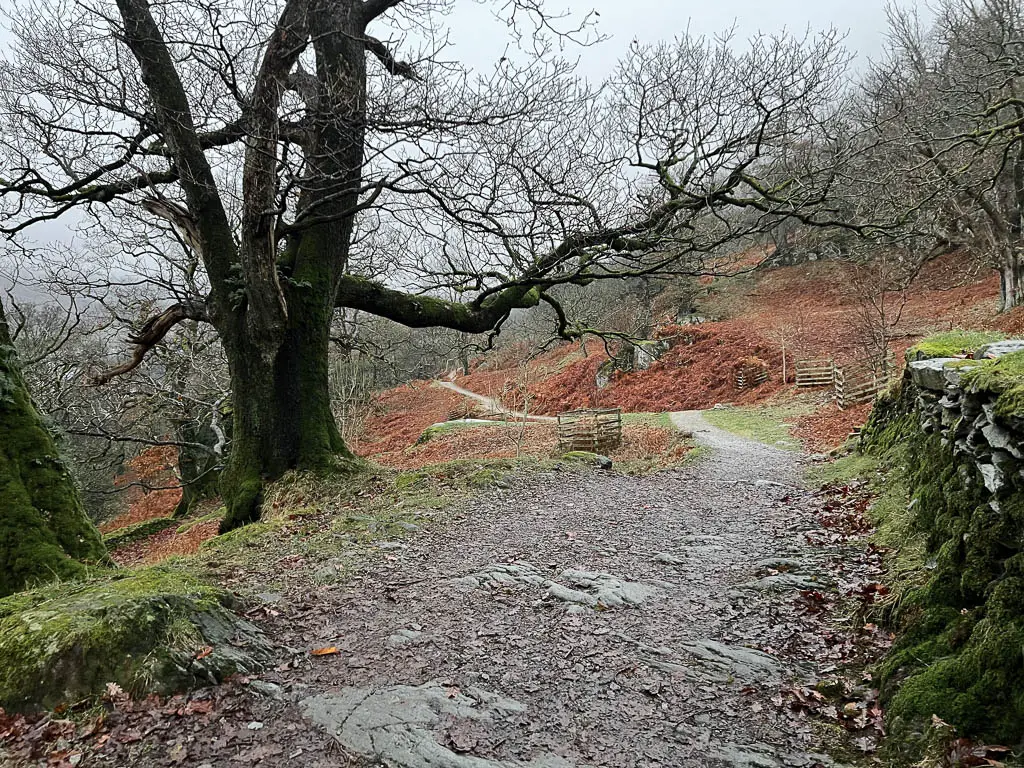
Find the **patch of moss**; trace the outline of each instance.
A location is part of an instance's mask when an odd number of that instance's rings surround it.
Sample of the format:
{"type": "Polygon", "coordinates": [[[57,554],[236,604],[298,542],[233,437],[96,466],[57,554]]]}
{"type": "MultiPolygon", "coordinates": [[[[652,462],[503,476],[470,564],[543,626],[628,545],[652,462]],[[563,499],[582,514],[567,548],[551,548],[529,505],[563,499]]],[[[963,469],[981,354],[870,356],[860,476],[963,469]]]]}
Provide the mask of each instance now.
{"type": "Polygon", "coordinates": [[[962,382],[964,387],[973,392],[992,392],[998,395],[994,405],[995,415],[1005,418],[1024,415],[1024,352],[1015,352],[993,360],[974,361],[978,364],[963,373],[962,382]]]}
{"type": "Polygon", "coordinates": [[[598,465],[602,463],[608,463],[611,461],[607,457],[593,452],[578,450],[566,452],[562,455],[562,459],[569,461],[573,461],[591,465],[598,465]]]}
{"type": "Polygon", "coordinates": [[[395,488],[402,489],[413,488],[426,482],[430,476],[424,472],[403,472],[395,477],[395,488]]]}
{"type": "MultiPolygon", "coordinates": [[[[1012,744],[1019,742],[1024,721],[1024,664],[1021,656],[1024,645],[1024,629],[1017,623],[1006,623],[983,619],[969,629],[969,640],[959,649],[927,660],[927,665],[906,680],[889,702],[889,722],[896,730],[926,721],[934,715],[956,727],[958,732],[1012,744]]],[[[933,657],[950,646],[948,637],[953,633],[947,629],[940,640],[932,643],[933,657]]]]}
{"type": "Polygon", "coordinates": [[[133,693],[177,691],[198,683],[218,680],[235,671],[255,671],[270,650],[256,628],[229,612],[229,595],[177,570],[149,568],[85,582],[55,584],[0,600],[0,707],[20,711],[77,701],[101,693],[110,681],[133,693]],[[234,643],[243,638],[249,645],[244,649],[234,643]],[[202,659],[196,658],[207,646],[211,649],[202,659]]]}
{"type": "Polygon", "coordinates": [[[982,345],[1005,339],[1005,334],[993,331],[979,331],[954,330],[947,332],[931,335],[907,350],[906,357],[907,361],[949,357],[971,354],[982,345]]]}
{"type": "Polygon", "coordinates": [[[112,551],[162,531],[174,525],[177,521],[169,517],[161,517],[130,525],[116,530],[104,535],[103,540],[108,549],[112,551]]]}

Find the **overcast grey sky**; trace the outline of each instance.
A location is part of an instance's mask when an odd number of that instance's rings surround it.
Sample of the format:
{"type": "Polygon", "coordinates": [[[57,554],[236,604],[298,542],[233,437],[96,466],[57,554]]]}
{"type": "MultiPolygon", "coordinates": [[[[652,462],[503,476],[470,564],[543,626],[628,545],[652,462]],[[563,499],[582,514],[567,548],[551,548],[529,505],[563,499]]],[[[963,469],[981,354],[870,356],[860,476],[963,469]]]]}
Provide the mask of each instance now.
{"type": "MultiPolygon", "coordinates": [[[[801,33],[807,29],[820,30],[832,27],[848,35],[845,44],[863,60],[877,56],[884,43],[887,0],[776,0],[770,4],[757,0],[679,0],[672,2],[657,0],[592,0],[584,3],[550,0],[547,7],[552,10],[569,9],[577,13],[593,8],[600,14],[599,31],[611,37],[605,43],[580,52],[581,73],[597,81],[610,73],[617,60],[625,54],[631,41],[650,42],[671,38],[686,31],[699,35],[715,35],[735,25],[737,45],[760,32],[771,33],[784,30],[801,33]]],[[[451,15],[453,54],[460,60],[482,68],[500,56],[507,33],[493,17],[493,6],[462,0],[451,15]]],[[[914,0],[902,0],[898,5],[910,5],[914,0]]]]}

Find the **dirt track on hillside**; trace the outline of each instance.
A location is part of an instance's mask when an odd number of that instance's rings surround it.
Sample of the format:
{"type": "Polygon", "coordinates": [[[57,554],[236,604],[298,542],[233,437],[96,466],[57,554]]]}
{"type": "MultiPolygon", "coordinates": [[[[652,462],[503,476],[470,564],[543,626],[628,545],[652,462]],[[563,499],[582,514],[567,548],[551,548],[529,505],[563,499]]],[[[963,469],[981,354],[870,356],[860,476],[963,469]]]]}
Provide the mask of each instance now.
{"type": "Polygon", "coordinates": [[[269,595],[261,625],[290,661],[258,680],[217,688],[212,724],[144,737],[91,764],[134,765],[387,766],[449,768],[704,766],[742,768],[827,765],[808,722],[795,716],[778,694],[790,680],[814,678],[818,642],[795,617],[797,589],[823,586],[807,580],[818,570],[801,534],[815,525],[799,483],[798,456],[710,428],[695,412],[673,416],[712,452],[680,469],[639,479],[610,473],[554,472],[515,478],[468,505],[453,521],[383,546],[353,581],[308,595],[269,595]],[[337,653],[309,659],[310,648],[336,648],[337,653]]]}

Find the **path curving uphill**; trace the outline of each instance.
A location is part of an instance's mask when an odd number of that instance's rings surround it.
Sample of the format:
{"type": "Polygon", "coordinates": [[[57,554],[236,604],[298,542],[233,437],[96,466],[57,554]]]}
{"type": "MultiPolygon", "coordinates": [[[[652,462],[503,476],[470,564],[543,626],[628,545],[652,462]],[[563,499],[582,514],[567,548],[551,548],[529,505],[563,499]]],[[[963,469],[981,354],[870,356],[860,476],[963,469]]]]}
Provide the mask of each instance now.
{"type": "MultiPolygon", "coordinates": [[[[348,581],[304,593],[269,595],[253,617],[282,650],[282,665],[258,679],[215,694],[216,730],[187,736],[190,765],[213,766],[247,763],[262,766],[430,768],[683,768],[813,768],[834,765],[820,750],[812,726],[781,703],[780,689],[817,674],[815,654],[820,650],[797,617],[794,599],[800,589],[824,589],[803,534],[815,526],[807,493],[800,487],[799,455],[740,438],[708,425],[697,411],[672,414],[673,422],[711,450],[682,468],[643,477],[571,469],[511,477],[439,525],[382,546],[348,581]]],[[[174,745],[147,743],[145,765],[176,765],[174,745]]]]}
{"type": "Polygon", "coordinates": [[[695,412],[673,414],[673,422],[712,449],[709,455],[682,469],[639,479],[615,474],[552,473],[519,480],[476,501],[454,525],[417,535],[402,550],[362,575],[358,585],[325,607],[326,625],[322,640],[339,645],[339,659],[310,675],[298,704],[301,715],[333,737],[345,753],[381,765],[409,768],[567,768],[571,766],[702,766],[744,768],[827,765],[808,726],[771,702],[787,679],[813,674],[811,658],[801,658],[785,616],[803,579],[801,533],[813,524],[803,507],[798,456],[714,429],[695,412]]]}

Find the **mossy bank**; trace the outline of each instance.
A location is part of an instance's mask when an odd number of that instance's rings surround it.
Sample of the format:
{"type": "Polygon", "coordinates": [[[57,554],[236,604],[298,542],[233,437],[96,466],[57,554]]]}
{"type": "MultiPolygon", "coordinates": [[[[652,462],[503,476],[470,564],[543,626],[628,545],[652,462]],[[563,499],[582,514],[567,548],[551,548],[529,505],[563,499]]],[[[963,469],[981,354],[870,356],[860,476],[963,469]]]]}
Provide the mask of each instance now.
{"type": "Polygon", "coordinates": [[[76,583],[55,584],[0,600],[0,707],[10,710],[28,710],[75,702],[102,693],[107,683],[116,683],[130,693],[167,693],[188,688],[198,683],[215,682],[232,673],[256,671],[270,656],[270,647],[255,626],[238,618],[229,608],[231,600],[228,594],[175,569],[149,568],[76,583]]]}
{"type": "Polygon", "coordinates": [[[879,671],[894,763],[916,760],[926,745],[933,715],[957,728],[957,734],[982,741],[1019,745],[1024,741],[1024,405],[1018,395],[1024,385],[1024,344],[973,334],[955,333],[926,340],[908,352],[908,373],[895,388],[880,399],[862,435],[862,451],[878,458],[888,474],[887,484],[900,498],[888,492],[885,505],[875,505],[881,530],[890,534],[884,542],[894,549],[891,566],[894,590],[883,617],[897,630],[897,640],[879,671]]]}

